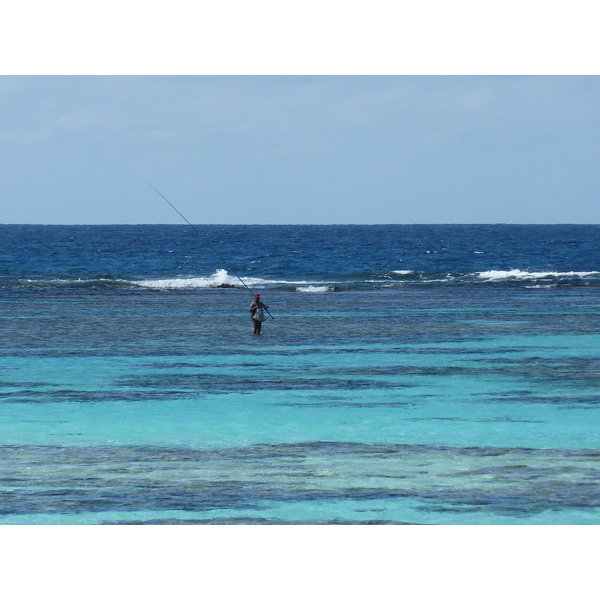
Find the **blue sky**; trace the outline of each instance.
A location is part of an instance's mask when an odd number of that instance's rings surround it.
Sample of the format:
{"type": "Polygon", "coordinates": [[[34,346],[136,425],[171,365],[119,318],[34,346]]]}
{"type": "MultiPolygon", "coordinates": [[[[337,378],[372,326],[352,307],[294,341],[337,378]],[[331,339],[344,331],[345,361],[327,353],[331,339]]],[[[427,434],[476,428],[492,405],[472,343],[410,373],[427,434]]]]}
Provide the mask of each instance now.
{"type": "Polygon", "coordinates": [[[194,223],[294,223],[600,223],[600,76],[374,76],[0,76],[0,222],[60,224],[180,223],[181,219],[143,180],[150,181],[194,223]]]}

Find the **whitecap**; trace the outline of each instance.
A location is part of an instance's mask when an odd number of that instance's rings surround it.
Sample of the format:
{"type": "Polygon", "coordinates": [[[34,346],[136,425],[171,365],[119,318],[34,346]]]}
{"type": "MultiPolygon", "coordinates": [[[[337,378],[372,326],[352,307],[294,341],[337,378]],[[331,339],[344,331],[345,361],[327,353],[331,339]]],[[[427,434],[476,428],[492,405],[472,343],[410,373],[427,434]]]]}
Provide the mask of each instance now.
{"type": "Polygon", "coordinates": [[[315,285],[310,285],[303,287],[296,287],[296,291],[300,292],[321,293],[327,292],[331,292],[335,291],[335,286],[331,285],[323,285],[319,286],[315,285]]]}
{"type": "Polygon", "coordinates": [[[323,285],[319,282],[301,281],[271,280],[253,277],[243,277],[241,281],[237,276],[231,275],[224,269],[219,269],[210,276],[196,277],[183,277],[163,279],[150,279],[142,280],[135,282],[139,286],[154,289],[178,289],[211,288],[218,287],[224,284],[239,287],[244,287],[244,284],[251,288],[263,288],[283,285],[294,286],[307,285],[305,286],[323,285]]]}
{"type": "MultiPolygon", "coordinates": [[[[241,282],[236,276],[232,276],[224,269],[220,269],[210,276],[200,277],[174,278],[162,279],[147,279],[136,282],[138,286],[156,289],[175,289],[204,288],[217,287],[223,284],[238,286],[242,286],[241,282]]],[[[248,286],[259,286],[268,284],[268,281],[260,278],[245,278],[244,281],[248,286]]]]}
{"type": "Polygon", "coordinates": [[[534,272],[524,271],[517,269],[513,269],[508,271],[493,270],[475,273],[477,276],[483,279],[494,281],[510,279],[519,280],[530,280],[554,278],[582,278],[595,275],[600,274],[598,271],[584,272],[556,272],[552,271],[544,272],[534,272]]]}

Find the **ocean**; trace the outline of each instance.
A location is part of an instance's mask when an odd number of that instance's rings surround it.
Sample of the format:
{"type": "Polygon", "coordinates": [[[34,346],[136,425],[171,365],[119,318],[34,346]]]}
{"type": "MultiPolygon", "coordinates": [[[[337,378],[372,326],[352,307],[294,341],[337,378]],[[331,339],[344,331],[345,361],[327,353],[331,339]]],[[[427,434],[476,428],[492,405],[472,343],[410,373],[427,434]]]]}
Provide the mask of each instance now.
{"type": "Polygon", "coordinates": [[[433,225],[253,226],[183,225],[77,226],[0,225],[0,524],[300,524],[575,525],[600,523],[600,225],[433,225]],[[257,292],[271,312],[260,336],[254,335],[248,306],[257,292]]]}

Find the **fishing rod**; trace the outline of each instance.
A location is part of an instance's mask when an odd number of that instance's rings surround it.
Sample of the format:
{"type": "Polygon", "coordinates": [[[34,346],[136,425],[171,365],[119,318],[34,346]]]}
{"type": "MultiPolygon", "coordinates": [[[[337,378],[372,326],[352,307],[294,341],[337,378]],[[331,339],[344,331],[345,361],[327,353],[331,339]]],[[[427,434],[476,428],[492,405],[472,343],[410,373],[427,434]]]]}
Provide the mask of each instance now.
{"type": "MultiPolygon", "coordinates": [[[[237,278],[250,293],[254,295],[255,293],[234,270],[220,253],[209,243],[207,238],[199,232],[199,231],[176,207],[153,185],[148,181],[144,179],[148,185],[154,189],[186,222],[204,242],[217,256],[224,264],[237,278]]],[[[263,308],[272,319],[275,319],[268,310],[269,309],[263,308]]]]}

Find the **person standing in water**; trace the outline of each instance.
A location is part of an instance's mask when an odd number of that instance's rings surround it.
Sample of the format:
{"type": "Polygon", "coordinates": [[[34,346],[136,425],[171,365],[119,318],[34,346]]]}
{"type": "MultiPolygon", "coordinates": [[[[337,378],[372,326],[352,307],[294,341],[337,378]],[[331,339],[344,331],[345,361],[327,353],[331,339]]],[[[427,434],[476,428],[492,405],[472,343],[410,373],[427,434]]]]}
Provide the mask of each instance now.
{"type": "Polygon", "coordinates": [[[266,320],[263,309],[268,309],[268,306],[264,304],[260,301],[260,295],[255,293],[254,299],[250,306],[249,310],[252,314],[253,330],[253,334],[260,334],[261,330],[262,322],[266,320]]]}

